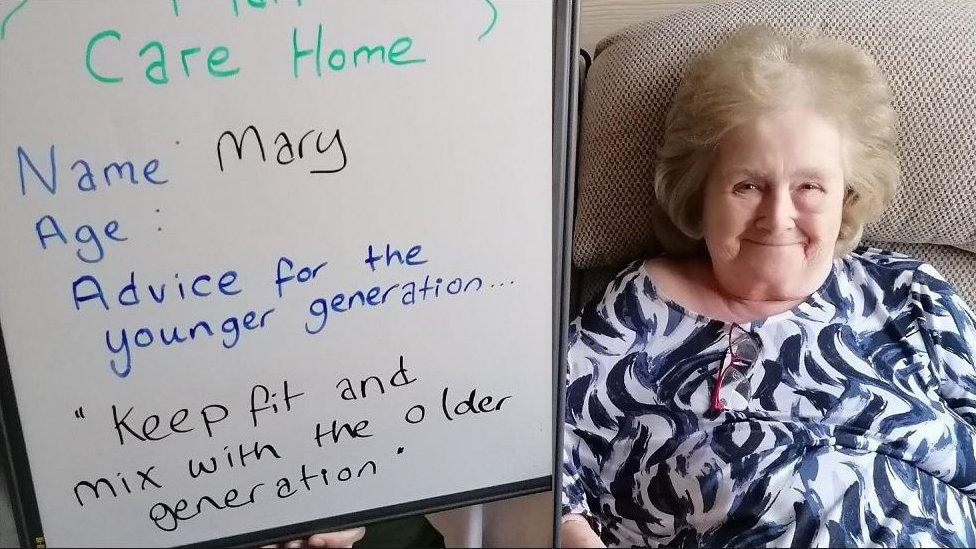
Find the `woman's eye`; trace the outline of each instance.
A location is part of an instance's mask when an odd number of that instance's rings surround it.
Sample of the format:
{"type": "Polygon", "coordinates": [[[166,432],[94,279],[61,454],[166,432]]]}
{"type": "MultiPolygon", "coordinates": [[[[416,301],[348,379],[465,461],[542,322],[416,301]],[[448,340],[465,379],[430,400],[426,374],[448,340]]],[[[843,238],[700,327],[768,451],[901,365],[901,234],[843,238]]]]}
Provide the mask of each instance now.
{"type": "Polygon", "coordinates": [[[740,182],[733,187],[733,191],[737,193],[742,193],[757,190],[758,186],[753,183],[749,182],[740,182]]]}

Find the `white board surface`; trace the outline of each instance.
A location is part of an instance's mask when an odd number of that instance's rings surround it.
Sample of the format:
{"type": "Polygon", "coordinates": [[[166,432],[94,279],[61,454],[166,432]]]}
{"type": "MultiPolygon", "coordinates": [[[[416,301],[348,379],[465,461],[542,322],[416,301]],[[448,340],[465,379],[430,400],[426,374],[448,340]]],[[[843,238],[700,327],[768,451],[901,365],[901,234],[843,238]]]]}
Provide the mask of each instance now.
{"type": "Polygon", "coordinates": [[[0,321],[45,541],[50,546],[165,546],[192,543],[548,476],[552,460],[552,2],[539,0],[342,1],[310,0],[3,0],[0,4],[0,236],[0,321]],[[244,141],[242,159],[234,149],[234,138],[244,141]],[[341,432],[337,442],[329,432],[335,420],[341,432]],[[199,474],[199,461],[216,472],[199,474]]]}

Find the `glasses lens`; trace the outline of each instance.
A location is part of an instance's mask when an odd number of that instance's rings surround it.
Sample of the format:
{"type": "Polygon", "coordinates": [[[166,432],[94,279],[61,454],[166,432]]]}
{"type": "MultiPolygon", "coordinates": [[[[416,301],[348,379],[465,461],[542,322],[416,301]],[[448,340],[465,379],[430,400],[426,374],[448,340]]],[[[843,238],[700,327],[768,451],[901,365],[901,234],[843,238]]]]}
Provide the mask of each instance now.
{"type": "Polygon", "coordinates": [[[751,387],[749,380],[742,369],[735,364],[728,369],[722,380],[721,393],[721,398],[726,401],[725,405],[733,409],[741,409],[746,402],[750,399],[751,387]]]}
{"type": "Polygon", "coordinates": [[[757,341],[749,334],[743,333],[731,343],[731,352],[737,357],[737,362],[747,362],[751,364],[758,358],[759,350],[757,341]]]}

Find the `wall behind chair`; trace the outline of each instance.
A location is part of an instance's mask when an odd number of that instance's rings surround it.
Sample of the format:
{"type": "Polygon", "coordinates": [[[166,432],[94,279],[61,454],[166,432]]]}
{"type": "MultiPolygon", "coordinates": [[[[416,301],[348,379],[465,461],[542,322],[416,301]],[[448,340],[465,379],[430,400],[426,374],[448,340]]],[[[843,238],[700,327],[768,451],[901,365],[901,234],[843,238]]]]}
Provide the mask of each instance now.
{"type": "Polygon", "coordinates": [[[618,30],[638,22],[662,17],[675,12],[706,4],[716,3],[720,0],[696,0],[674,1],[652,0],[581,0],[580,46],[592,55],[598,41],[618,30]]]}

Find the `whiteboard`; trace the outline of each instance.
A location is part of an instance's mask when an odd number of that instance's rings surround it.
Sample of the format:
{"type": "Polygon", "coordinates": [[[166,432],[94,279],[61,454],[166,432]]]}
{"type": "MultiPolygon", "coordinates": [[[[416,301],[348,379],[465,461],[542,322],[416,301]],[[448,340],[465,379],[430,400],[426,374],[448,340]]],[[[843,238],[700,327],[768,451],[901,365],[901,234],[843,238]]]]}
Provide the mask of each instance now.
{"type": "Polygon", "coordinates": [[[319,0],[86,0],[3,0],[0,63],[0,318],[7,361],[4,412],[8,441],[21,455],[18,491],[41,524],[31,536],[51,546],[164,546],[281,536],[325,525],[337,526],[547,484],[552,468],[554,294],[559,295],[554,253],[560,205],[553,201],[553,2],[540,0],[333,1],[319,0]]]}

